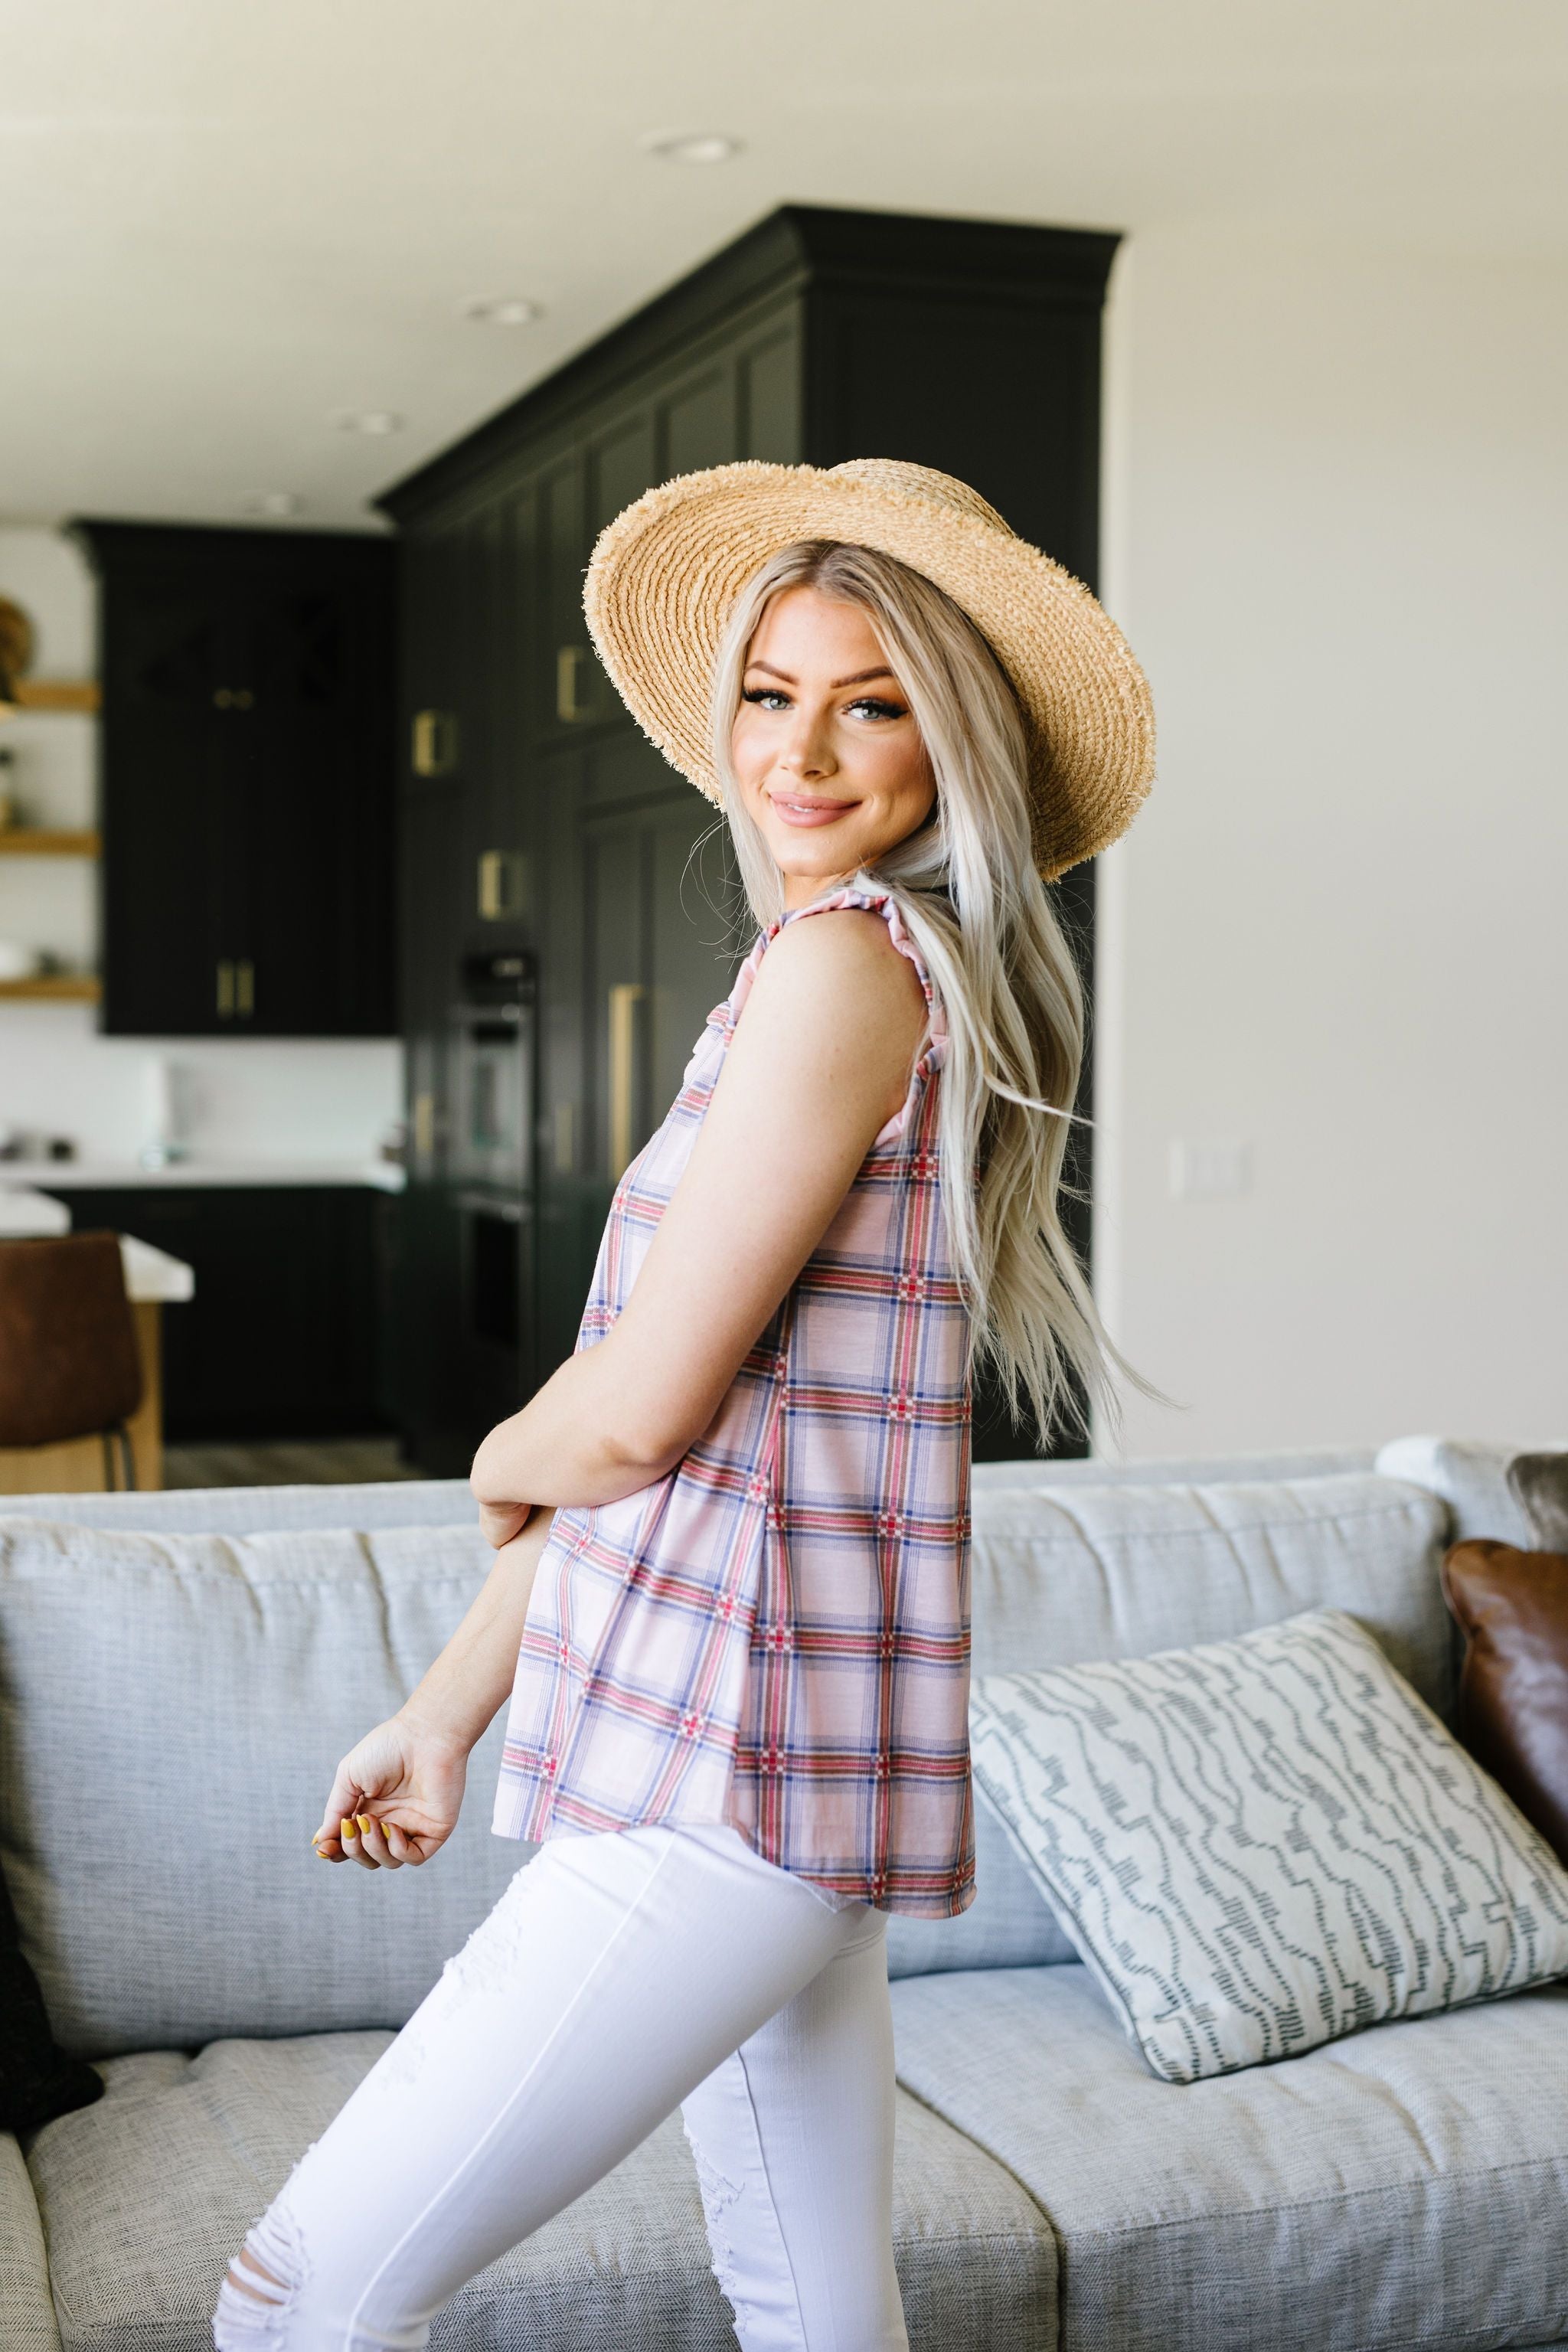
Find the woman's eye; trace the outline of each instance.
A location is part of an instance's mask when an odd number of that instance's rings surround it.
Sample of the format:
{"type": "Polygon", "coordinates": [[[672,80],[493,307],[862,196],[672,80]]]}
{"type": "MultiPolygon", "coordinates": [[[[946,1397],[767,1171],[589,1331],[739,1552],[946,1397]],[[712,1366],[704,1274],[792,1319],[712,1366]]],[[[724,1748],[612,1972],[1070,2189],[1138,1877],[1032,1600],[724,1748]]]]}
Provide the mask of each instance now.
{"type": "Polygon", "coordinates": [[[742,700],[758,705],[767,703],[784,704],[788,698],[778,689],[753,688],[743,691],[742,700]]]}
{"type": "Polygon", "coordinates": [[[853,710],[860,710],[868,712],[876,718],[897,719],[907,715],[906,708],[881,698],[864,697],[858,698],[848,707],[853,710]]]}

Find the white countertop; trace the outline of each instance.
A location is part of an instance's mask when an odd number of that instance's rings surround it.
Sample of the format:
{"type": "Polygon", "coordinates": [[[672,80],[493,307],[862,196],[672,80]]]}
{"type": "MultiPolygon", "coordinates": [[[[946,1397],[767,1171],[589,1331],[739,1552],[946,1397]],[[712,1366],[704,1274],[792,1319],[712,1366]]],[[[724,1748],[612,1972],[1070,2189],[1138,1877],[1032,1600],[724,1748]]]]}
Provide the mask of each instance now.
{"type": "Polygon", "coordinates": [[[177,1303],[190,1300],[195,1293],[195,1271],[189,1265],[132,1235],[121,1234],[120,1241],[128,1296],[134,1302],[177,1303]]]}
{"type": "Polygon", "coordinates": [[[64,1204],[37,1191],[0,1183],[0,1237],[50,1236],[68,1233],[70,1226],[70,1215],[64,1204]]]}
{"type": "MultiPolygon", "coordinates": [[[[195,1273],[190,1265],[132,1235],[119,1236],[128,1296],[135,1303],[181,1303],[195,1296],[195,1273]]],[[[64,1204],[38,1192],[0,1183],[0,1237],[11,1238],[62,1234],[70,1230],[70,1215],[64,1204]]]]}
{"type": "Polygon", "coordinates": [[[132,1187],[368,1186],[391,1193],[404,1191],[406,1172],[401,1164],[374,1159],[359,1161],[252,1159],[227,1160],[193,1158],[152,1170],[132,1161],[82,1160],[0,1161],[0,1186],[32,1186],[43,1191],[132,1187]]]}

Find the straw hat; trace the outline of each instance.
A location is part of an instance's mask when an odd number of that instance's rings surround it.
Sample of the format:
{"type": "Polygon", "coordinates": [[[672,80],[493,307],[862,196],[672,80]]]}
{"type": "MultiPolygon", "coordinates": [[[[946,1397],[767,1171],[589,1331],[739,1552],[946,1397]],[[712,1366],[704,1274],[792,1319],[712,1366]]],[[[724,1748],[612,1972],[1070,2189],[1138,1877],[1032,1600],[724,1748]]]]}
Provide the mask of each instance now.
{"type": "Polygon", "coordinates": [[[857,459],[826,469],[747,460],[674,478],[629,504],[598,536],[585,576],[584,610],[597,655],[639,725],[663,755],[717,805],[722,799],[710,749],[709,692],[722,626],[739,591],[774,551],[803,538],[857,542],[896,557],[942,587],[979,626],[1016,692],[1028,738],[1035,862],[1047,881],[1106,846],[1126,829],[1153,782],[1153,716],[1147,681],[1120,631],[1085,585],[1015,532],[974,490],[948,475],[900,460],[857,459]]]}

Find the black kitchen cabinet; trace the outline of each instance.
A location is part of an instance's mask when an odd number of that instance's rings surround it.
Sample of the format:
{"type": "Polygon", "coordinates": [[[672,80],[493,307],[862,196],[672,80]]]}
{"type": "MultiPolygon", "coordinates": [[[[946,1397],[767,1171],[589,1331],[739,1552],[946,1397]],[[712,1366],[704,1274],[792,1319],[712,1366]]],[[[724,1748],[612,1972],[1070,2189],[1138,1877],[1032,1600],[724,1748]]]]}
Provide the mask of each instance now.
{"type": "Polygon", "coordinates": [[[394,547],[378,535],[153,526],[83,520],[71,526],[98,573],[101,631],[102,1029],[113,1034],[322,1036],[388,1034],[395,1028],[393,928],[394,547]]]}
{"type": "Polygon", "coordinates": [[[74,1231],[107,1229],[133,1235],[191,1265],[196,1276],[194,1299],[164,1308],[163,1322],[165,1436],[173,1443],[361,1435],[388,1425],[378,1373],[382,1296],[377,1238],[390,1198],[369,1186],[205,1186],[170,1183],[110,1189],[50,1184],[50,1193],[69,1206],[74,1231]]]}
{"type": "MultiPolygon", "coordinates": [[[[417,1459],[445,1469],[476,1444],[505,1381],[476,1372],[474,1253],[465,1251],[451,1160],[451,1003],[462,960],[485,948],[515,947],[538,960],[533,1172],[527,1224],[535,1324],[514,1350],[510,1409],[572,1349],[615,1180],[669,1106],[692,1045],[754,937],[721,815],[640,735],[591,653],[582,610],[583,574],[597,531],[641,491],[679,473],[745,458],[826,466],[864,455],[915,460],[966,478],[1017,528],[1092,586],[1097,570],[1100,316],[1114,235],[790,205],[766,218],[378,501],[399,527],[402,594],[401,971],[412,1142],[401,1280],[387,1301],[394,1390],[417,1459]]],[[[987,1381],[975,1383],[975,1458],[1083,1448],[1013,1426],[987,1381]]],[[[1087,976],[1093,970],[1093,862],[1055,886],[1087,976]]],[[[1075,1129],[1068,1175],[1088,1189],[1086,1129],[1075,1129]]],[[[1087,1267],[1088,1213],[1070,1201],[1068,1228],[1087,1267]]]]}

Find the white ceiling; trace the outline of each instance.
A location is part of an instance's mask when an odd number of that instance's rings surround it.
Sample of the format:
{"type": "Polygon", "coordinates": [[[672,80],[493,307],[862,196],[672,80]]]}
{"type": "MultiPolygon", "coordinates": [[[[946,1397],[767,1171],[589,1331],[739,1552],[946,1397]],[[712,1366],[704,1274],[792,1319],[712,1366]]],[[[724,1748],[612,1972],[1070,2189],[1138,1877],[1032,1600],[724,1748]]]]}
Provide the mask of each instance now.
{"type": "Polygon", "coordinates": [[[0,154],[5,227],[0,272],[0,518],[83,512],[233,520],[258,492],[298,493],[301,523],[374,524],[364,501],[785,199],[1142,230],[1198,219],[1317,227],[1452,249],[1568,254],[1568,10],[1560,0],[0,0],[0,154]],[[719,166],[672,165],[646,152],[650,134],[717,131],[742,141],[742,154],[719,166]],[[465,302],[510,294],[535,298],[544,316],[518,329],[470,323],[465,302]],[[395,437],[361,438],[332,424],[341,410],[392,410],[406,421],[395,437]]]}

